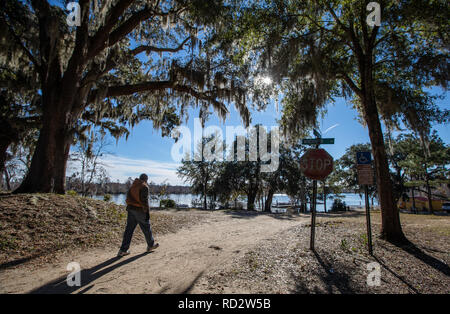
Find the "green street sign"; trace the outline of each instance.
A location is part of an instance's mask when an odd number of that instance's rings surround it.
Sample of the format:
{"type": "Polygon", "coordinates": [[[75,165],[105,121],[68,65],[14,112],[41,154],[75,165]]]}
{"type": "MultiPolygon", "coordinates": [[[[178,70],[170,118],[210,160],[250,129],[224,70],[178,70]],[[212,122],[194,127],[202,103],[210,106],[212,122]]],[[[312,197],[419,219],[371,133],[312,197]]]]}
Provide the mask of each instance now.
{"type": "Polygon", "coordinates": [[[334,138],[322,138],[321,144],[334,144],[334,138]]]}
{"type": "Polygon", "coordinates": [[[315,139],[302,139],[302,144],[307,145],[311,145],[328,144],[334,144],[334,138],[319,138],[315,139]]]}

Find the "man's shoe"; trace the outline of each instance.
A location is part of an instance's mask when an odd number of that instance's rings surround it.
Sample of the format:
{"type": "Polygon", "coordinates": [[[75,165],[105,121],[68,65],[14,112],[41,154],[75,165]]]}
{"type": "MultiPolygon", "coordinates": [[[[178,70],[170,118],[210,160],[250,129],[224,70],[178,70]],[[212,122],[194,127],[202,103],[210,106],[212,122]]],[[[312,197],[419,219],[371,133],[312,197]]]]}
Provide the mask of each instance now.
{"type": "Polygon", "coordinates": [[[147,247],[146,253],[147,252],[151,252],[155,249],[159,247],[159,243],[155,243],[152,247],[147,247]]]}
{"type": "Polygon", "coordinates": [[[130,252],[128,251],[122,251],[120,249],[117,255],[118,257],[122,257],[130,254],[130,252]]]}

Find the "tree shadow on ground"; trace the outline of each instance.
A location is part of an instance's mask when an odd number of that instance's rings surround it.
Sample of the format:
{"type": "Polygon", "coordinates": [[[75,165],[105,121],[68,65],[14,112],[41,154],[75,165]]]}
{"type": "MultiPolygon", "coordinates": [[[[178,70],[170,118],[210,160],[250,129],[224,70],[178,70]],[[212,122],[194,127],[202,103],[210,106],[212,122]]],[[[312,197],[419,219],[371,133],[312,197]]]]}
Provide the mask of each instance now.
{"type": "Polygon", "coordinates": [[[372,257],[375,259],[376,263],[377,262],[386,270],[392,274],[392,275],[398,279],[403,283],[412,291],[417,294],[420,294],[420,292],[415,288],[407,281],[401,276],[399,275],[390,268],[379,258],[375,256],[372,257]]]}
{"type": "Polygon", "coordinates": [[[184,290],[179,292],[178,291],[175,293],[186,294],[190,293],[193,288],[199,279],[200,279],[204,272],[204,270],[200,272],[199,272],[195,278],[193,280],[184,290]]]}
{"type": "Polygon", "coordinates": [[[325,213],[323,212],[317,212],[316,216],[321,217],[329,218],[346,217],[352,218],[355,217],[361,217],[365,216],[365,212],[361,211],[338,211],[330,212],[330,211],[325,213]]]}
{"type": "Polygon", "coordinates": [[[268,216],[276,219],[285,220],[293,220],[299,217],[299,215],[295,214],[283,213],[279,213],[259,212],[255,211],[235,210],[224,210],[223,212],[228,215],[229,215],[233,218],[242,219],[248,219],[255,218],[259,216],[268,216]]]}
{"type": "Polygon", "coordinates": [[[45,253],[40,253],[42,254],[37,254],[30,256],[18,259],[0,264],[0,270],[2,270],[11,267],[20,265],[37,258],[45,255],[45,253]]]}
{"type": "Polygon", "coordinates": [[[35,254],[7,262],[0,264],[0,270],[1,270],[16,266],[23,264],[41,257],[47,256],[55,253],[59,251],[67,248],[71,245],[67,244],[58,247],[46,248],[44,252],[35,253],[35,254]]]}
{"type": "MultiPolygon", "coordinates": [[[[259,216],[264,215],[271,217],[275,219],[284,220],[294,220],[300,217],[306,218],[311,216],[311,212],[292,213],[286,212],[288,213],[279,213],[259,212],[255,211],[235,210],[229,209],[222,211],[226,214],[229,215],[233,218],[240,219],[251,219],[259,216]]],[[[350,211],[345,212],[326,212],[328,213],[320,212],[316,213],[317,217],[329,218],[348,217],[362,217],[366,214],[364,212],[350,211]]]]}
{"type": "Polygon", "coordinates": [[[407,242],[403,244],[401,243],[392,243],[399,248],[410,254],[424,263],[437,270],[447,276],[450,276],[450,267],[446,264],[438,259],[432,256],[427,254],[419,248],[413,243],[408,239],[407,242]]]}
{"type": "Polygon", "coordinates": [[[319,253],[315,250],[312,250],[317,261],[324,271],[320,271],[316,274],[312,274],[312,276],[317,276],[320,281],[325,285],[325,292],[316,285],[313,287],[309,286],[305,278],[300,275],[302,274],[293,274],[293,277],[296,283],[293,293],[306,294],[314,293],[319,294],[327,293],[330,294],[337,290],[340,294],[352,294],[364,291],[363,287],[359,287],[358,284],[351,280],[350,274],[354,273],[354,267],[336,261],[330,262],[333,259],[325,253],[319,253]]]}
{"type": "Polygon", "coordinates": [[[138,255],[131,257],[113,265],[109,266],[110,265],[121,259],[121,257],[114,257],[107,260],[95,266],[88,269],[81,269],[81,286],[69,286],[66,281],[67,279],[67,275],[58,278],[42,286],[30,291],[31,294],[67,294],[72,293],[81,288],[86,287],[77,293],[81,294],[84,293],[91,289],[94,285],[87,286],[92,282],[101,277],[120,267],[130,263],[148,254],[151,254],[151,252],[145,252],[138,255]]]}

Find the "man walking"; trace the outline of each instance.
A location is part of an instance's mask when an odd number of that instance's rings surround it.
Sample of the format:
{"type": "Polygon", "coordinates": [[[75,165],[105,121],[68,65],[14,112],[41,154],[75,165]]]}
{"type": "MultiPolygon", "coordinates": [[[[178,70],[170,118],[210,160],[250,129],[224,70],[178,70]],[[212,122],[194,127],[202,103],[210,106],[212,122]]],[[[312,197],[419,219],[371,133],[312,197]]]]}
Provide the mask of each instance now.
{"type": "Polygon", "coordinates": [[[159,244],[155,242],[152,233],[150,222],[148,198],[149,194],[149,188],[147,183],[148,177],[146,174],[141,174],[139,179],[135,179],[127,193],[126,201],[128,214],[127,219],[127,224],[125,230],[121,247],[118,253],[119,257],[130,254],[128,250],[129,248],[134,230],[138,224],[143,232],[147,243],[147,252],[150,252],[159,246],[159,244]]]}

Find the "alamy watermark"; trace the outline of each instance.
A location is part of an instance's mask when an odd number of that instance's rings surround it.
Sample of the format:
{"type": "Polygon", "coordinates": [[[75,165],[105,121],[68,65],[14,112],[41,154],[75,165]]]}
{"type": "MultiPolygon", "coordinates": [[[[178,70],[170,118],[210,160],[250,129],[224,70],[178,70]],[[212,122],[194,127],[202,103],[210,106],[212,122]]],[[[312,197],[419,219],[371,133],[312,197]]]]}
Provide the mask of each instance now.
{"type": "Polygon", "coordinates": [[[367,11],[371,11],[368,15],[366,19],[366,23],[371,27],[376,26],[381,26],[381,7],[379,3],[375,2],[371,2],[367,4],[366,9],[367,11]]]}
{"type": "Polygon", "coordinates": [[[193,137],[190,129],[185,126],[178,127],[172,132],[172,136],[178,138],[177,142],[172,146],[171,153],[172,159],[176,162],[183,160],[206,161],[257,161],[261,161],[261,172],[272,172],[277,170],[279,165],[279,149],[280,141],[279,126],[270,126],[270,133],[265,127],[261,125],[250,127],[246,129],[241,126],[226,126],[225,137],[225,146],[229,151],[224,150],[224,138],[222,129],[217,126],[210,126],[203,128],[200,118],[194,118],[194,132],[193,137]],[[202,142],[202,138],[208,140],[203,140],[204,145],[197,145],[202,142]],[[270,136],[270,150],[268,149],[269,139],[270,136]],[[192,149],[192,143],[194,147],[194,152],[192,149]]]}
{"type": "Polygon", "coordinates": [[[77,286],[81,286],[81,268],[79,263],[77,262],[71,262],[67,264],[66,270],[72,272],[67,275],[66,282],[69,287],[77,286]]]}
{"type": "Polygon", "coordinates": [[[68,26],[80,26],[81,24],[81,9],[79,3],[75,2],[69,2],[66,7],[66,8],[70,13],[67,15],[66,20],[68,26]]]}
{"type": "Polygon", "coordinates": [[[368,272],[369,270],[369,273],[366,279],[366,282],[369,287],[380,286],[381,284],[381,268],[379,263],[375,262],[371,262],[366,265],[367,269],[368,272]]]}

